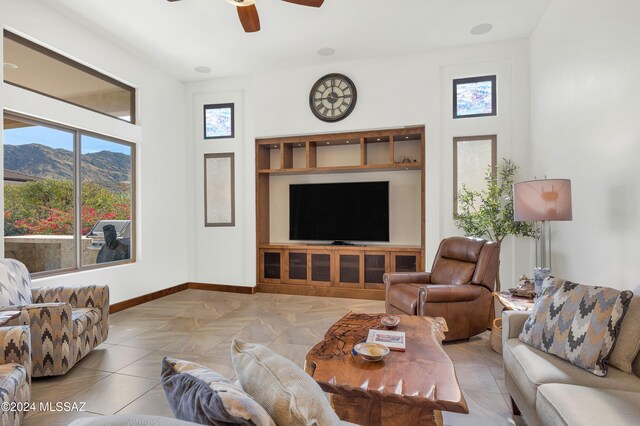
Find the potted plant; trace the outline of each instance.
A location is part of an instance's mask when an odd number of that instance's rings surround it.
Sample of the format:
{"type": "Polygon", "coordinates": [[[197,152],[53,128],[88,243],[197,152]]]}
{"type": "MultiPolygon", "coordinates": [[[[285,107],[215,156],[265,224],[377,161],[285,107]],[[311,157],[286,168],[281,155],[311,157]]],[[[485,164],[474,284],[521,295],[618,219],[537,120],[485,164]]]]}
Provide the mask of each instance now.
{"type": "MultiPolygon", "coordinates": [[[[500,244],[509,235],[538,238],[538,230],[533,223],[514,221],[513,216],[513,184],[518,168],[510,159],[504,159],[494,174],[489,165],[485,173],[486,188],[480,191],[475,191],[463,185],[458,195],[458,213],[454,215],[456,226],[464,231],[465,235],[492,240],[500,244]]],[[[500,291],[499,270],[496,280],[496,291],[500,291]]]]}

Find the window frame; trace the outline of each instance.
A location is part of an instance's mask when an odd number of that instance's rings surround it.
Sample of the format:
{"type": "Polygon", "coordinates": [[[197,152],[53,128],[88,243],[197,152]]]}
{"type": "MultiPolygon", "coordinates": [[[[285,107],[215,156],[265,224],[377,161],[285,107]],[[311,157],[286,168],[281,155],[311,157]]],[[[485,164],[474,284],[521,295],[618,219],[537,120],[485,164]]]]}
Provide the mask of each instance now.
{"type": "Polygon", "coordinates": [[[454,137],[453,140],[453,212],[454,216],[458,214],[458,197],[459,191],[463,188],[459,187],[460,182],[458,180],[458,170],[460,166],[458,155],[459,142],[469,142],[490,141],[491,145],[491,161],[490,166],[492,175],[496,176],[497,170],[497,134],[493,134],[491,135],[482,135],[474,136],[454,137]]]}
{"type": "MultiPolygon", "coordinates": [[[[136,263],[137,241],[137,180],[136,176],[137,150],[137,144],[132,142],[108,136],[98,133],[30,116],[5,109],[3,113],[3,121],[7,118],[30,124],[73,133],[74,176],[73,177],[74,185],[73,189],[74,211],[73,237],[74,243],[74,266],[70,268],[64,268],[47,271],[34,272],[29,274],[34,278],[48,277],[76,272],[99,269],[122,265],[136,263]],[[130,225],[131,233],[130,258],[101,264],[82,265],[82,247],[81,243],[82,233],[82,194],[81,139],[83,135],[127,146],[131,149],[131,188],[130,225]]],[[[2,147],[4,152],[4,141],[2,147]]]]}
{"type": "Polygon", "coordinates": [[[126,120],[104,112],[67,100],[15,83],[8,81],[3,78],[3,83],[16,87],[69,104],[131,124],[136,124],[137,120],[136,107],[136,89],[120,81],[106,75],[92,68],[65,56],[9,31],[4,28],[2,36],[11,40],[37,52],[77,69],[78,70],[100,79],[123,89],[130,93],[130,104],[131,120],[126,120]]]}

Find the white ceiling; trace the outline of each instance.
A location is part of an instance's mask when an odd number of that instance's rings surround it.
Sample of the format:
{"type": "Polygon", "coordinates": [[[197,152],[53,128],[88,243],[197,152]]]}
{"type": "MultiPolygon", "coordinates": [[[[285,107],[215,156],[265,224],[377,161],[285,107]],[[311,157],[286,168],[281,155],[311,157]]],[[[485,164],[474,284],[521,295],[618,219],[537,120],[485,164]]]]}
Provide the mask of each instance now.
{"type": "Polygon", "coordinates": [[[163,0],[38,0],[44,4],[80,23],[110,41],[150,61],[180,80],[191,81],[256,72],[410,53],[508,39],[527,37],[536,26],[552,0],[326,0],[320,9],[295,5],[278,0],[256,0],[262,28],[260,32],[248,34],[243,32],[234,6],[223,0],[184,0],[173,3],[163,0]],[[474,36],[468,31],[481,22],[493,24],[493,30],[486,35],[474,36]],[[328,47],[336,49],[336,55],[328,57],[317,56],[317,49],[328,47]],[[212,69],[210,75],[194,72],[195,66],[206,66],[212,69]]]}

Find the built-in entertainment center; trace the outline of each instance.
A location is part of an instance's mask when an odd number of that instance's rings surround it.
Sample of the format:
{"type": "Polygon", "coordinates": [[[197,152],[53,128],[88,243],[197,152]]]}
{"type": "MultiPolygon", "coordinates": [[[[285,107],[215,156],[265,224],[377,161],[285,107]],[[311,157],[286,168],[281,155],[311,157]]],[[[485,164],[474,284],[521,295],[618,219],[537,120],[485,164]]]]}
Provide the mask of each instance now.
{"type": "Polygon", "coordinates": [[[265,292],[377,299],[384,299],[384,286],[381,276],[386,272],[409,272],[424,270],[425,240],[425,135],[424,126],[379,130],[256,139],[257,291],[265,292]]]}

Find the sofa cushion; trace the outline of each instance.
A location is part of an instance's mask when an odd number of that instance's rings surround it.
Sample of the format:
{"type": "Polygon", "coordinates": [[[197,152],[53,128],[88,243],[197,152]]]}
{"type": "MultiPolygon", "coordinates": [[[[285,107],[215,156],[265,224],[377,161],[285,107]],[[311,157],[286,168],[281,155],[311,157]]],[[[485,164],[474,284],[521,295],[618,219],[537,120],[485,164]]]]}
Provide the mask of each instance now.
{"type": "Polygon", "coordinates": [[[587,371],[577,367],[558,357],[538,350],[516,339],[507,339],[503,348],[503,354],[504,366],[530,405],[534,406],[538,387],[543,384],[554,383],[571,384],[617,390],[640,392],[640,378],[623,372],[614,368],[610,368],[608,374],[604,377],[596,376],[587,371]]]}
{"type": "Polygon", "coordinates": [[[278,425],[336,426],[341,423],[319,385],[299,367],[291,361],[277,354],[265,346],[245,342],[235,338],[232,343],[232,360],[236,375],[243,389],[253,397],[271,416],[278,425]]]}
{"type": "Polygon", "coordinates": [[[241,389],[235,386],[226,378],[214,371],[195,363],[165,357],[162,362],[161,381],[170,407],[175,416],[180,419],[210,425],[276,426],[267,412],[255,401],[241,389]]]}
{"type": "Polygon", "coordinates": [[[548,286],[546,281],[543,294],[536,303],[530,316],[524,325],[520,338],[523,342],[543,351],[556,355],[598,376],[607,375],[607,363],[616,341],[622,321],[633,294],[629,291],[622,291],[612,288],[582,285],[565,280],[555,279],[548,286]]]}
{"type": "Polygon", "coordinates": [[[86,308],[72,308],[73,325],[73,329],[74,337],[76,337],[83,333],[90,328],[98,323],[101,319],[101,310],[97,308],[88,307],[86,308]]]}
{"type": "Polygon", "coordinates": [[[640,423],[640,393],[561,384],[546,384],[539,387],[536,403],[536,410],[544,425],[554,425],[579,426],[586,425],[636,425],[640,423]]]}
{"type": "Polygon", "coordinates": [[[619,335],[609,361],[610,365],[628,373],[632,373],[632,363],[640,351],[640,297],[634,296],[631,301],[621,325],[619,335]]]}

